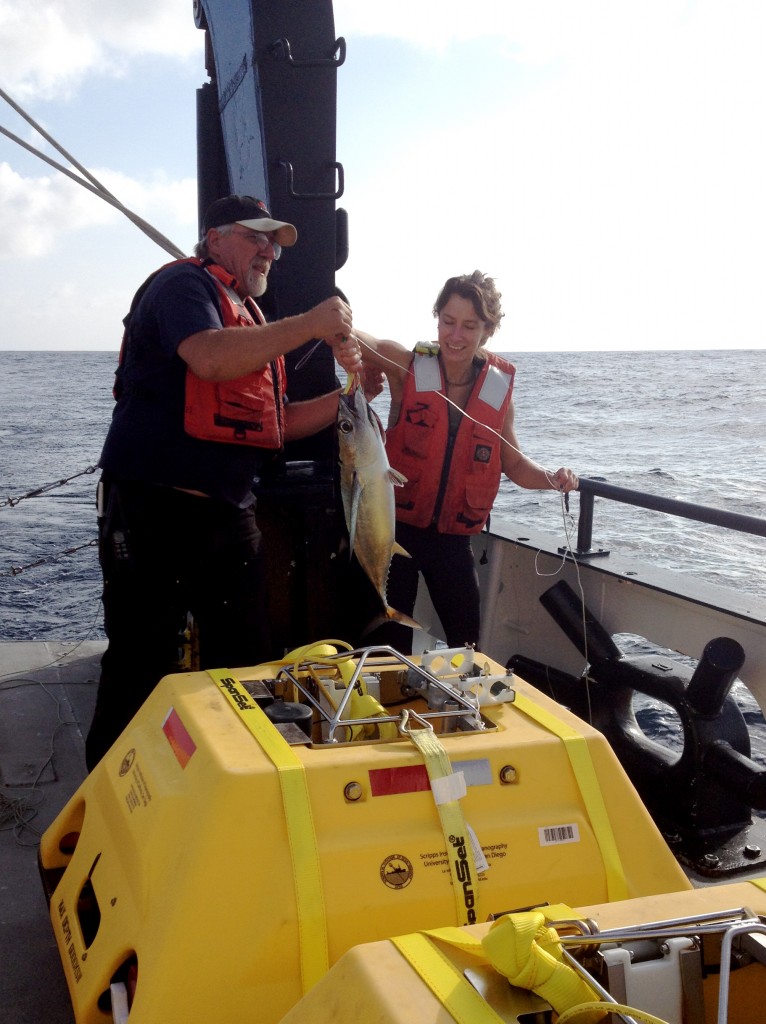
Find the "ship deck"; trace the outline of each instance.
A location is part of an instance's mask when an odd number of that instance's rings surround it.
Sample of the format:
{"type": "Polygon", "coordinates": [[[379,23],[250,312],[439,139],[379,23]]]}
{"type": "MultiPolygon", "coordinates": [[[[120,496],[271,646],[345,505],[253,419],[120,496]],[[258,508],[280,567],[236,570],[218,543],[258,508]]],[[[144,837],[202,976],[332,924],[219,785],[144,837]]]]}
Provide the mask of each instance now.
{"type": "Polygon", "coordinates": [[[0,644],[0,792],[2,799],[2,829],[0,833],[0,956],[0,1019],[6,1024],[74,1024],[74,1018],[37,864],[40,837],[86,776],[83,739],[92,715],[99,672],[99,660],[105,644],[99,640],[78,643],[34,642],[8,642],[0,644]]]}

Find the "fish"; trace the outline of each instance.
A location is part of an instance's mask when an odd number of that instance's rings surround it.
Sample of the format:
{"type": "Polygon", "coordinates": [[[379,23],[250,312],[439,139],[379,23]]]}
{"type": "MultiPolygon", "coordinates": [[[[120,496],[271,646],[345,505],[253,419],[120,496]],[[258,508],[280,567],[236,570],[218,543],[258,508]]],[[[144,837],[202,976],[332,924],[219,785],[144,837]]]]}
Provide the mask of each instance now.
{"type": "Polygon", "coordinates": [[[407,478],[390,466],[385,448],[385,434],[380,419],[367,402],[362,387],[357,388],[339,396],[337,427],[339,450],[341,494],[351,553],[355,555],[360,565],[381,599],[386,618],[417,629],[423,628],[413,618],[389,606],[387,598],[387,583],[393,555],[411,557],[396,541],[394,488],[407,482],[407,478]]]}

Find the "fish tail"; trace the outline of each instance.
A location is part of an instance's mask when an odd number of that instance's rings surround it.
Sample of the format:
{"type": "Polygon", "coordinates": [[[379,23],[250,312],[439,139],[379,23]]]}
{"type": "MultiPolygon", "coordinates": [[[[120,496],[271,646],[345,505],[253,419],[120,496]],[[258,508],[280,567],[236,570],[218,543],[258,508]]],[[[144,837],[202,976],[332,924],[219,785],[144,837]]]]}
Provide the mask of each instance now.
{"type": "Polygon", "coordinates": [[[375,615],[362,631],[361,636],[362,641],[371,634],[381,627],[392,621],[396,621],[402,625],[413,629],[422,630],[423,628],[417,621],[410,617],[387,605],[386,604],[385,610],[375,615]]]}
{"type": "Polygon", "coordinates": [[[385,613],[386,620],[395,621],[405,626],[418,630],[423,630],[423,626],[411,617],[389,606],[386,606],[385,613]]]}

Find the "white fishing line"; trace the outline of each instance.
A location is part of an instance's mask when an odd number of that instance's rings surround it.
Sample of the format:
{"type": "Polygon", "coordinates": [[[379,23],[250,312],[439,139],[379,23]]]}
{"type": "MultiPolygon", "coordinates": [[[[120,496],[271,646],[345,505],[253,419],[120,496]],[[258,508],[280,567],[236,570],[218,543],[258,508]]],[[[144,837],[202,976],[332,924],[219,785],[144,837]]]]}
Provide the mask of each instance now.
{"type": "MultiPolygon", "coordinates": [[[[554,471],[541,467],[552,489],[559,492],[565,541],[560,564],[553,572],[543,572],[539,567],[540,548],[536,553],[534,563],[535,574],[540,577],[553,577],[560,574],[569,558],[574,566],[581,603],[585,658],[582,676],[585,682],[588,708],[588,721],[592,723],[592,713],[590,689],[591,680],[588,671],[588,641],[585,608],[585,596],[580,571],[580,567],[574,552],[572,542],[572,532],[575,527],[575,519],[568,509],[567,496],[554,484],[554,471]]],[[[495,434],[501,441],[523,457],[529,457],[500,433],[487,425],[479,422],[445,394],[435,392],[443,399],[471,421],[495,434]]],[[[388,362],[399,370],[403,369],[400,364],[378,352],[356,335],[352,334],[357,343],[376,353],[376,358],[388,362]]],[[[410,365],[405,372],[414,376],[414,372],[410,365]]]]}
{"type": "MultiPolygon", "coordinates": [[[[500,441],[522,456],[528,458],[522,451],[500,433],[487,425],[478,421],[445,394],[441,392],[436,392],[443,400],[456,409],[466,418],[498,437],[500,441]]],[[[371,351],[375,352],[376,358],[388,362],[399,370],[403,369],[400,364],[378,352],[356,335],[352,334],[357,343],[371,351]]],[[[545,467],[540,466],[553,490],[559,490],[554,481],[554,471],[550,470],[545,467]]],[[[414,372],[410,366],[405,372],[414,376],[414,372]]]]}

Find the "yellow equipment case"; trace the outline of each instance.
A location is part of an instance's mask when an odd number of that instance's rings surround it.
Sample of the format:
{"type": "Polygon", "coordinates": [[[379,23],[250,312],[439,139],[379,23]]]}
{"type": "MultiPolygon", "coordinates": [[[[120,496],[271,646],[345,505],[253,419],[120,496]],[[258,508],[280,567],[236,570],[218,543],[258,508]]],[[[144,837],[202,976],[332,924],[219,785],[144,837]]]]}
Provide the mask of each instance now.
{"type": "MultiPolygon", "coordinates": [[[[726,999],[725,1020],[730,1024],[754,1024],[764,1019],[763,995],[766,984],[766,929],[759,923],[766,910],[764,879],[755,883],[743,882],[584,907],[546,907],[547,918],[569,914],[571,919],[555,922],[562,935],[577,939],[575,930],[586,922],[596,936],[607,940],[614,931],[641,936],[641,953],[632,961],[627,948],[614,950],[604,941],[588,950],[588,938],[573,946],[579,962],[591,970],[600,958],[615,966],[602,970],[607,979],[612,971],[611,999],[619,1003],[629,998],[632,1021],[658,1020],[645,1015],[662,1013],[661,1021],[671,1024],[715,1024],[719,1019],[722,988],[726,999]],[[727,932],[738,933],[738,940],[729,945],[734,970],[721,971],[721,952],[727,932]],[[646,955],[653,936],[656,957],[646,955]]],[[[355,947],[343,956],[324,977],[283,1019],[279,1024],[356,1024],[360,1021],[384,1021],[388,1024],[453,1024],[457,1020],[478,1024],[536,1024],[552,1020],[551,1003],[537,992],[511,984],[486,956],[486,939],[493,925],[485,923],[467,927],[460,946],[453,942],[448,928],[429,934],[408,935],[355,947]]],[[[581,1017],[582,1021],[610,1023],[627,1017],[603,1016],[602,1012],[581,1017]]]]}
{"type": "Polygon", "coordinates": [[[690,888],[603,736],[528,685],[472,651],[401,661],[390,649],[365,650],[333,659],[331,647],[285,666],[175,674],[164,678],[131,723],[44,835],[39,856],[50,899],[50,913],[78,1024],[104,1024],[112,1019],[110,985],[128,985],[131,1024],[278,1022],[351,947],[421,929],[486,921],[490,916],[551,901],[580,906],[690,888]],[[295,705],[312,738],[290,724],[273,724],[295,705]],[[415,733],[427,734],[438,750],[428,752],[415,733]],[[471,832],[478,841],[467,856],[471,832]],[[347,724],[355,700],[355,725],[347,724]],[[461,822],[460,835],[446,821],[461,822]]]}

